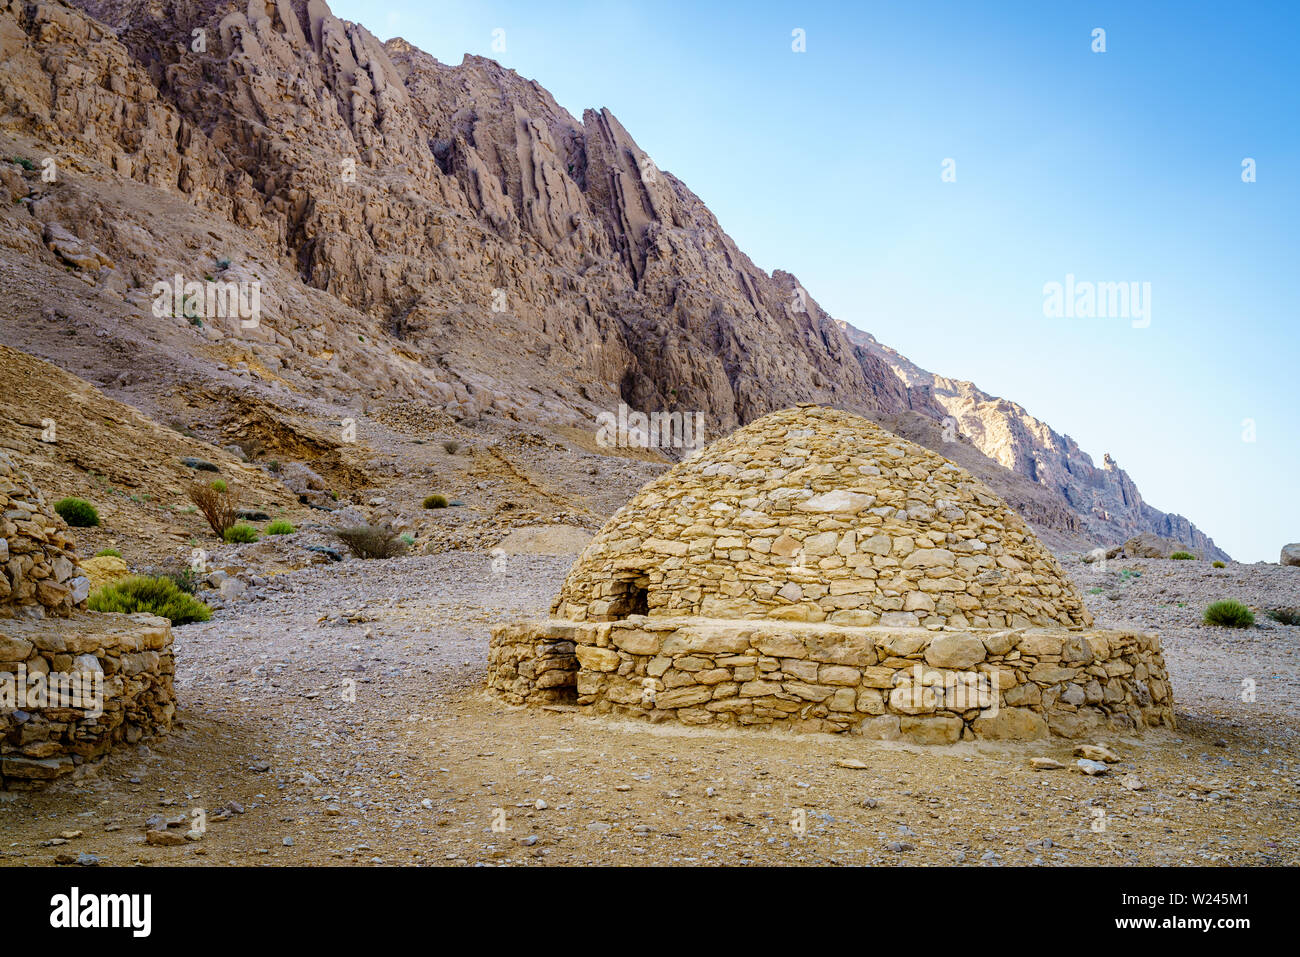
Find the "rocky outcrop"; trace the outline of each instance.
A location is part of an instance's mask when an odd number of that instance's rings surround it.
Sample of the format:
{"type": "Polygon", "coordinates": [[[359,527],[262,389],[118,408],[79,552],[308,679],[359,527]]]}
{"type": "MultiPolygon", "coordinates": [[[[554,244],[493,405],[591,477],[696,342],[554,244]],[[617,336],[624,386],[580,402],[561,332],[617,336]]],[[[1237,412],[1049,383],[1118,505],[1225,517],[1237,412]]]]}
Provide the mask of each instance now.
{"type": "Polygon", "coordinates": [[[1300,566],[1300,543],[1292,543],[1284,546],[1281,550],[1279,563],[1285,566],[1300,566]]]}
{"type": "Polygon", "coordinates": [[[1100,467],[1068,436],[1059,433],[1014,402],[985,393],[971,382],[943,377],[928,372],[860,330],[840,324],[857,349],[887,365],[905,388],[925,396],[943,417],[951,417],[955,429],[985,455],[1002,466],[1062,496],[1081,519],[1082,526],[1100,546],[1111,544],[1142,532],[1182,542],[1208,559],[1228,559],[1209,537],[1181,515],[1162,512],[1146,503],[1129,475],[1106,453],[1100,467]]]}
{"type": "MultiPolygon", "coordinates": [[[[1195,551],[1179,540],[1161,537],[1152,533],[1143,533],[1126,541],[1123,545],[1106,550],[1105,555],[1106,559],[1123,558],[1148,558],[1165,559],[1176,553],[1191,553],[1195,551]]],[[[1085,556],[1085,560],[1094,557],[1096,553],[1092,556],[1085,556]]]]}

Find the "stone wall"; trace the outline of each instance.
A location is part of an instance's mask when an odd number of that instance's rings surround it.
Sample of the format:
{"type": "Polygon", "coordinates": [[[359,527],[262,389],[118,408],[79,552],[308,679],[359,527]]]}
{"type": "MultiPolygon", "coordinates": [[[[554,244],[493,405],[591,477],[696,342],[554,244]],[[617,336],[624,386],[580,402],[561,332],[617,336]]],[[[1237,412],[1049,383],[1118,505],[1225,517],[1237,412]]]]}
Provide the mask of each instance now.
{"type": "Polygon", "coordinates": [[[0,452],[0,788],[19,789],[35,787],[98,760],[117,742],[134,743],[146,735],[169,730],[174,714],[172,633],[169,621],[150,615],[103,614],[84,611],[90,585],[78,562],[66,524],[46,506],[43,495],[26,474],[0,452]]]}
{"type": "Polygon", "coordinates": [[[1056,628],[962,632],[770,622],[746,622],[639,617],[602,623],[554,620],[503,625],[493,629],[489,657],[489,687],[514,704],[571,701],[594,711],[701,725],[774,725],[812,731],[859,733],[872,738],[940,744],[966,739],[1031,739],[1053,734],[1075,739],[1100,728],[1123,732],[1174,724],[1172,698],[1157,635],[1147,633],[1056,628]]]}
{"type": "Polygon", "coordinates": [[[31,787],[68,773],[103,756],[117,742],[135,743],[146,735],[169,730],[174,715],[172,634],[169,622],[157,616],[80,613],[59,621],[0,620],[0,786],[12,789],[31,787]],[[54,681],[67,682],[67,676],[76,676],[82,699],[59,698],[47,691],[54,681]],[[14,701],[15,690],[26,697],[14,701]]]}
{"type": "Polygon", "coordinates": [[[16,616],[43,617],[47,614],[66,616],[77,608],[84,608],[89,592],[89,580],[81,573],[66,523],[47,506],[39,488],[0,451],[0,618],[16,616]]]}

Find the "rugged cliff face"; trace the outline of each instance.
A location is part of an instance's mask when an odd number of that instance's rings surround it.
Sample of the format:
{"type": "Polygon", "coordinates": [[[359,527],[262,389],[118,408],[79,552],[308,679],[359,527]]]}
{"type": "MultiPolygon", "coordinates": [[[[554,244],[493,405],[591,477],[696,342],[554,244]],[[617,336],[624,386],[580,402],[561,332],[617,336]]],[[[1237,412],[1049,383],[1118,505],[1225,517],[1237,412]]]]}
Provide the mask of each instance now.
{"type": "MultiPolygon", "coordinates": [[[[608,110],[587,110],[579,122],[541,87],[489,60],[467,56],[458,67],[440,63],[398,38],[383,44],[361,26],[336,19],[321,0],[0,2],[0,128],[6,152],[27,158],[35,170],[4,164],[0,254],[16,319],[39,309],[43,276],[63,290],[59,307],[103,317],[120,369],[174,383],[211,375],[216,356],[238,373],[240,387],[330,403],[430,401],[460,417],[487,413],[542,425],[590,427],[595,415],[625,402],[636,409],[703,412],[709,438],[796,401],[816,401],[880,418],[913,415],[937,421],[950,412],[941,390],[910,387],[887,353],[854,343],[791,274],[757,269],[684,183],[656,166],[608,110]],[[261,298],[258,318],[155,308],[155,283],[182,281],[256,284],[261,298]],[[58,176],[41,176],[49,158],[58,176]]],[[[971,431],[976,448],[1051,493],[1039,513],[1069,527],[1071,507],[1096,529],[1129,528],[1088,517],[1107,502],[1093,487],[1125,489],[1124,520],[1167,535],[1171,519],[1144,506],[1133,487],[1064,468],[1087,460],[1080,452],[1053,459],[1044,440],[1027,432],[1008,462],[971,431]]],[[[44,354],[80,373],[102,372],[105,359],[46,348],[44,354]]]]}
{"type": "Polygon", "coordinates": [[[922,369],[868,334],[847,325],[841,326],[854,345],[890,366],[905,386],[924,395],[955,421],[955,428],[991,460],[1047,489],[1058,492],[1081,518],[1082,527],[1100,542],[1122,541],[1143,531],[1174,539],[1203,553],[1206,558],[1228,558],[1209,537],[1181,515],[1163,513],[1145,502],[1129,475],[1106,453],[1099,468],[1071,437],[1059,433],[1014,402],[985,393],[971,382],[939,376],[922,369]]]}

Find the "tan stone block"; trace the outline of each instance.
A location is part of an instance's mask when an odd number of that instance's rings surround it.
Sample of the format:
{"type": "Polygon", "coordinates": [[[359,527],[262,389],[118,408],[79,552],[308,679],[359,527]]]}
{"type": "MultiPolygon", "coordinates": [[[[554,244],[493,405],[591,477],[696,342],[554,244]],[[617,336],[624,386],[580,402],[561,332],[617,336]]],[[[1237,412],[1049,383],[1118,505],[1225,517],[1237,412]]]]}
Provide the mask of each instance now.
{"type": "Polygon", "coordinates": [[[876,740],[896,740],[901,737],[900,720],[898,715],[885,714],[865,719],[855,728],[855,732],[866,738],[876,740]]]}
{"type": "Polygon", "coordinates": [[[875,688],[858,688],[856,696],[856,710],[862,712],[875,715],[883,714],[885,710],[884,698],[880,691],[875,688]]]}
{"type": "Polygon", "coordinates": [[[935,600],[929,595],[923,592],[917,591],[912,591],[907,594],[904,599],[904,611],[935,611],[935,600]]]}
{"type": "Polygon", "coordinates": [[[818,675],[819,682],[823,684],[856,686],[862,677],[859,669],[841,665],[827,664],[821,666],[818,675]]]}
{"type": "Polygon", "coordinates": [[[616,628],[611,631],[610,636],[612,641],[616,647],[630,654],[637,655],[655,655],[659,650],[662,639],[659,634],[633,628],[628,629],[616,628]]]}
{"type": "Polygon", "coordinates": [[[892,656],[905,657],[915,653],[930,642],[930,636],[922,632],[909,631],[890,633],[876,638],[877,647],[883,650],[892,656]]]}
{"type": "Polygon", "coordinates": [[[945,548],[932,547],[916,549],[907,554],[902,561],[902,567],[906,569],[919,568],[946,567],[951,568],[955,563],[956,557],[953,552],[945,548]]]}
{"type": "Polygon", "coordinates": [[[995,711],[981,713],[972,723],[972,730],[977,738],[992,740],[1031,740],[1047,736],[1049,726],[1042,716],[1027,708],[1013,707],[1001,707],[995,711]]]}
{"type": "Polygon", "coordinates": [[[987,652],[983,642],[972,635],[960,633],[945,633],[936,637],[926,649],[925,660],[934,667],[961,669],[970,668],[985,660],[987,652]]]}
{"type": "Polygon", "coordinates": [[[580,645],[575,648],[576,657],[583,667],[593,671],[606,672],[617,670],[621,660],[617,652],[610,649],[601,648],[585,645],[580,645]]]}
{"type": "Polygon", "coordinates": [[[1079,669],[1062,667],[1056,664],[1048,663],[1039,663],[1029,673],[1029,679],[1040,684],[1053,684],[1065,681],[1072,681],[1079,673],[1079,669]]]}
{"type": "Polygon", "coordinates": [[[1021,636],[1017,646],[1022,655],[1034,657],[1041,657],[1045,655],[1061,655],[1062,637],[1058,635],[1031,633],[1021,636]]]}
{"type": "Polygon", "coordinates": [[[704,685],[715,685],[728,680],[732,675],[730,669],[720,668],[714,668],[697,672],[695,676],[697,682],[704,685]]]}
{"type": "Polygon", "coordinates": [[[889,706],[891,710],[911,715],[935,712],[938,702],[935,688],[925,685],[915,685],[908,683],[894,688],[889,695],[889,706]]]}
{"type": "Polygon", "coordinates": [[[749,649],[750,640],[747,634],[710,627],[698,629],[684,627],[665,638],[661,643],[660,652],[667,655],[687,654],[700,652],[705,653],[741,653],[749,649]]]}
{"type": "Polygon", "coordinates": [[[788,693],[807,701],[821,702],[831,697],[838,690],[833,687],[811,684],[800,681],[788,681],[782,682],[782,688],[788,693]]]}
{"type": "Polygon", "coordinates": [[[819,668],[818,662],[784,657],[781,661],[781,670],[788,675],[807,682],[816,682],[819,668]]]}
{"type": "Polygon", "coordinates": [[[859,553],[867,553],[882,556],[889,555],[892,545],[890,537],[883,533],[878,533],[865,539],[859,539],[857,549],[859,553]]]}
{"type": "Polygon", "coordinates": [[[990,634],[984,634],[980,636],[989,655],[999,656],[1006,655],[1014,645],[1016,637],[1013,632],[1001,631],[990,634]]]}
{"type": "Polygon", "coordinates": [[[900,734],[918,744],[939,745],[956,743],[960,737],[963,726],[961,718],[947,716],[925,717],[904,716],[900,720],[900,734]]]}
{"type": "Polygon", "coordinates": [[[799,552],[801,546],[799,540],[792,537],[787,534],[782,534],[773,541],[771,548],[771,553],[780,557],[787,558],[792,557],[799,552]]]}
{"type": "Polygon", "coordinates": [[[858,693],[854,688],[842,687],[835,693],[827,704],[832,711],[843,712],[854,712],[858,693]]]}
{"type": "Polygon", "coordinates": [[[883,627],[906,628],[919,626],[920,622],[917,616],[913,612],[895,611],[887,611],[880,614],[879,625],[883,627]]]}
{"type": "Polygon", "coordinates": [[[789,634],[777,633],[756,633],[752,640],[754,647],[764,654],[779,658],[806,658],[808,650],[803,641],[789,634]]]}
{"type": "Polygon", "coordinates": [[[888,689],[894,687],[895,676],[900,672],[886,667],[866,667],[861,670],[861,684],[870,688],[888,689]]]}
{"type": "Polygon", "coordinates": [[[713,690],[709,687],[693,685],[688,687],[684,687],[657,693],[655,697],[655,707],[666,710],[691,706],[704,703],[712,698],[713,690]]]}

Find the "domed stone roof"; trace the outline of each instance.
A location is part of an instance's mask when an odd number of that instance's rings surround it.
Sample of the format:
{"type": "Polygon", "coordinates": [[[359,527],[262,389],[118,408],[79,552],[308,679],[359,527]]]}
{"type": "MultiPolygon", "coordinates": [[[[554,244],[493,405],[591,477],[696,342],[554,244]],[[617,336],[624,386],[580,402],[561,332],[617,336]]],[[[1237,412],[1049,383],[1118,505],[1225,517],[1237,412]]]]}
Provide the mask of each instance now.
{"type": "Polygon", "coordinates": [[[597,534],[571,570],[547,620],[504,623],[491,629],[487,686],[512,704],[571,703],[592,711],[695,725],[759,727],[779,722],[790,728],[935,744],[977,739],[1029,740],[1050,734],[1079,739],[1104,726],[1120,732],[1175,725],[1173,698],[1156,633],[1093,629],[1081,597],[1051,556],[1011,508],[960,467],[851,413],[802,405],[767,416],[715,443],[648,485],[597,534]]]}
{"type": "Polygon", "coordinates": [[[619,620],[631,615],[772,620],[937,629],[1091,626],[1082,598],[1056,561],[1013,510],[963,468],[852,413],[814,406],[802,406],[766,415],[682,462],[646,487],[599,531],[571,570],[552,609],[552,616],[577,622],[619,620]]]}

